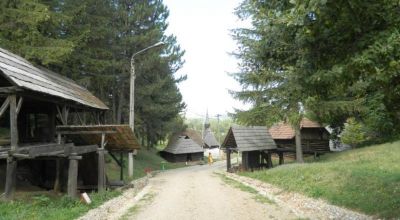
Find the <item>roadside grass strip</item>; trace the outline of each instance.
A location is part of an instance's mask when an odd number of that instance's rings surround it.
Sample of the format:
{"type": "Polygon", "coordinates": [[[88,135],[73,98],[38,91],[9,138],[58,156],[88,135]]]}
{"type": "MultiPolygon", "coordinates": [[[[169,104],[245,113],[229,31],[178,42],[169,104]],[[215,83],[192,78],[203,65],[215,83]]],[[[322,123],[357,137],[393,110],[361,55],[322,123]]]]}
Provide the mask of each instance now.
{"type": "Polygon", "coordinates": [[[232,179],[221,173],[215,172],[214,173],[214,174],[220,177],[224,183],[240,190],[246,192],[253,194],[253,196],[252,198],[256,201],[265,204],[275,204],[275,202],[262,195],[256,190],[242,183],[232,179]]]}

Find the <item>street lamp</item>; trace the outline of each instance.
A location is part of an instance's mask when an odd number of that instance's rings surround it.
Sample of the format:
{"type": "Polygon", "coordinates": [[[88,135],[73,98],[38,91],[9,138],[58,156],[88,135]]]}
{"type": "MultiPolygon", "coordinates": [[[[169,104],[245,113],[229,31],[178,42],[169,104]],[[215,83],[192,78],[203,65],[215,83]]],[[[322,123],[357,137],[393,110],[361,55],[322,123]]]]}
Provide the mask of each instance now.
{"type": "MultiPolygon", "coordinates": [[[[165,45],[165,43],[163,42],[158,42],[141,50],[133,54],[132,54],[130,62],[131,66],[130,85],[130,96],[129,117],[129,125],[132,131],[133,133],[134,131],[134,85],[136,76],[135,73],[135,66],[134,60],[135,56],[139,55],[148,50],[154,48],[159,47],[165,45]]],[[[128,155],[128,176],[131,177],[133,176],[133,152],[129,152],[128,155]]]]}

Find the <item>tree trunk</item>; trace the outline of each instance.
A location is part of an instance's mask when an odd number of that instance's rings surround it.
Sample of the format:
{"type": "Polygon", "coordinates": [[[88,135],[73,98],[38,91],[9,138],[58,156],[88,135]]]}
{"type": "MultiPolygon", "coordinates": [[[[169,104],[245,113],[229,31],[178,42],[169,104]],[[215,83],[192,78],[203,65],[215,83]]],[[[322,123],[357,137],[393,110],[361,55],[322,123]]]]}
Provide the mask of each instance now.
{"type": "Polygon", "coordinates": [[[302,163],[304,162],[303,157],[302,147],[301,142],[301,134],[300,125],[296,125],[295,128],[295,135],[296,151],[296,159],[298,163],[302,163]]]}

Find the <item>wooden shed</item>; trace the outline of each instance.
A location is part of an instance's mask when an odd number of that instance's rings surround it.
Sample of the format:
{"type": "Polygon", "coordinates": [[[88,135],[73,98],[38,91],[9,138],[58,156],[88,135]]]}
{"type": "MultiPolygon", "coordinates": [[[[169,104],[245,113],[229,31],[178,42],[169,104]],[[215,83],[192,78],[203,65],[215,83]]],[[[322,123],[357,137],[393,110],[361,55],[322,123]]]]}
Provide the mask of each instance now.
{"type": "MultiPolygon", "coordinates": [[[[329,133],[325,127],[316,122],[310,120],[306,118],[304,118],[301,123],[301,132],[302,148],[304,153],[309,154],[328,152],[330,151],[329,144],[329,133]]],[[[272,126],[269,130],[269,132],[276,143],[279,149],[285,149],[289,151],[295,151],[295,133],[293,128],[289,124],[285,123],[279,123],[272,126]]]]}
{"type": "Polygon", "coordinates": [[[170,162],[180,162],[199,161],[203,159],[203,154],[204,150],[203,150],[202,146],[195,142],[190,136],[186,135],[178,135],[180,136],[175,136],[172,138],[170,140],[167,147],[162,151],[160,153],[163,158],[170,162]]]}
{"type": "Polygon", "coordinates": [[[227,170],[229,171],[231,167],[230,155],[232,151],[236,152],[240,152],[242,155],[242,168],[246,170],[251,169],[256,169],[268,164],[272,162],[268,150],[273,150],[277,148],[275,143],[268,131],[268,128],[263,126],[254,126],[250,127],[236,126],[232,126],[229,130],[221,147],[226,150],[227,154],[227,170]],[[264,159],[266,162],[264,165],[264,159]]]}
{"type": "Polygon", "coordinates": [[[104,190],[106,182],[104,156],[107,151],[131,151],[140,148],[132,131],[123,126],[105,126],[105,111],[109,110],[105,104],[86,89],[67,78],[41,67],[36,67],[23,58],[0,48],[0,129],[9,131],[5,138],[0,141],[0,182],[4,184],[5,189],[4,196],[8,199],[12,199],[19,180],[24,179],[37,186],[58,191],[68,191],[68,195],[75,197],[78,189],[93,189],[104,190]],[[74,142],[74,136],[86,137],[79,142],[74,142]],[[121,146],[119,139],[124,139],[127,145],[121,146]]]}

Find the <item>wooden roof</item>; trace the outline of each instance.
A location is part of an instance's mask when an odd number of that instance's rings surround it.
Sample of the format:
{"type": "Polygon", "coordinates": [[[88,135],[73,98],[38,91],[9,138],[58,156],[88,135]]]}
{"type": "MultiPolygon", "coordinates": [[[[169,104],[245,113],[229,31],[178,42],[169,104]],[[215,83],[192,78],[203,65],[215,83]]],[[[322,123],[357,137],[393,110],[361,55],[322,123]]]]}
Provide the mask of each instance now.
{"type": "Polygon", "coordinates": [[[179,133],[177,133],[169,140],[176,139],[180,136],[187,136],[199,145],[202,146],[203,146],[203,141],[201,135],[196,131],[192,129],[186,129],[186,130],[179,133]]]}
{"type": "MultiPolygon", "coordinates": [[[[281,139],[279,140],[286,139],[293,139],[295,136],[295,132],[291,125],[290,124],[281,122],[274,125],[269,129],[269,133],[270,133],[273,139],[281,139]]],[[[301,122],[301,128],[324,128],[323,126],[318,123],[306,118],[302,118],[304,119],[301,122]]]]}
{"type": "Polygon", "coordinates": [[[208,147],[219,147],[220,145],[216,139],[210,128],[206,128],[204,132],[204,136],[203,140],[205,145],[208,147]]]}
{"type": "Polygon", "coordinates": [[[169,144],[168,145],[163,151],[168,152],[174,154],[180,154],[195,153],[204,152],[203,148],[188,136],[179,136],[178,138],[170,140],[169,144]]]}
{"type": "Polygon", "coordinates": [[[268,131],[267,127],[261,126],[244,127],[242,126],[232,126],[229,130],[227,135],[221,147],[228,148],[235,148],[239,151],[243,152],[250,151],[265,150],[272,149],[276,149],[277,147],[274,141],[268,131]]]}
{"type": "Polygon", "coordinates": [[[50,71],[44,68],[40,68],[36,67],[26,60],[6,50],[0,48],[0,75],[2,75],[12,84],[20,88],[37,92],[44,94],[49,95],[68,100],[93,108],[106,110],[108,108],[103,102],[93,95],[85,88],[79,85],[72,80],[50,71]]]}
{"type": "Polygon", "coordinates": [[[119,150],[123,151],[128,150],[140,149],[140,146],[138,142],[136,137],[131,129],[128,125],[87,125],[85,126],[57,126],[57,132],[65,133],[66,136],[73,141],[76,145],[80,144],[89,145],[95,144],[100,145],[101,141],[101,134],[98,132],[104,131],[113,132],[115,133],[106,133],[106,143],[107,141],[106,149],[118,151],[119,150]]]}

